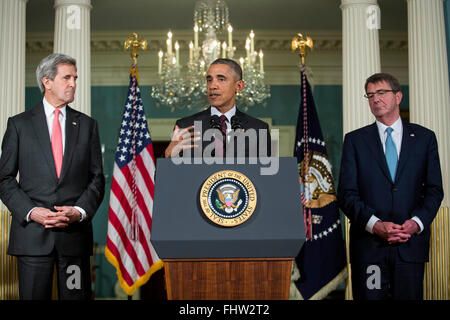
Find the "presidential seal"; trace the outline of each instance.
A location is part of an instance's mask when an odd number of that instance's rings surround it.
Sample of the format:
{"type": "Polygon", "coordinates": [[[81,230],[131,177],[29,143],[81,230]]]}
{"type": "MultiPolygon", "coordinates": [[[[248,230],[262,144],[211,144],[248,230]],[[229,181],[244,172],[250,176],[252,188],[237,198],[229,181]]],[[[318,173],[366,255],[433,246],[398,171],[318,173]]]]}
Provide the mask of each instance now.
{"type": "Polygon", "coordinates": [[[200,193],[200,206],[205,216],[214,223],[226,227],[233,227],[241,224],[248,220],[252,215],[255,209],[257,201],[257,196],[255,188],[250,179],[241,173],[231,170],[225,170],[215,173],[206,179],[201,188],[200,193]]]}

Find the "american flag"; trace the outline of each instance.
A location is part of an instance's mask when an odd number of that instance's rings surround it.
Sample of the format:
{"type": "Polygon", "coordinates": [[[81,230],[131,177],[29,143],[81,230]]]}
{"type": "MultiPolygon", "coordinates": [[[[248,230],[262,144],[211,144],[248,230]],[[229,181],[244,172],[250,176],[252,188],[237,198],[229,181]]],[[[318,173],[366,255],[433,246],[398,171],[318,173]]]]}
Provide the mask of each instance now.
{"type": "Polygon", "coordinates": [[[134,65],[131,70],[128,94],[123,113],[113,172],[110,197],[107,239],[105,254],[109,262],[115,266],[121,287],[130,296],[142,285],[146,283],[152,274],[162,267],[162,262],[159,258],[150,241],[154,187],[155,162],[152,143],[148,127],[137,79],[137,70],[134,65]]]}

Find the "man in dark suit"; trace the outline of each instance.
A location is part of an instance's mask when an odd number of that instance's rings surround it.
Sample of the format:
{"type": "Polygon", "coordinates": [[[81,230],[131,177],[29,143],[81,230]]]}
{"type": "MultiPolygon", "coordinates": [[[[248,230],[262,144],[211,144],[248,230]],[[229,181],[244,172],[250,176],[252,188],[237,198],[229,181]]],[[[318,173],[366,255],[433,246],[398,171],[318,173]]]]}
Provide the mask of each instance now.
{"type": "Polygon", "coordinates": [[[43,100],[32,109],[9,118],[2,145],[2,154],[0,160],[0,198],[10,211],[13,217],[11,227],[8,254],[17,256],[19,284],[19,295],[21,299],[51,299],[53,271],[56,265],[58,284],[58,294],[60,299],[91,299],[90,258],[93,252],[93,244],[92,219],[102,201],[104,193],[104,179],[97,121],[71,108],[67,105],[74,100],[77,76],[76,63],[73,58],[60,54],[51,54],[42,60],[36,71],[39,86],[44,96],[43,100]]]}
{"type": "Polygon", "coordinates": [[[400,118],[399,107],[402,97],[398,80],[389,74],[379,73],[368,78],[365,85],[366,97],[369,101],[370,108],[376,119],[375,123],[346,134],[343,147],[338,192],[339,205],[350,221],[350,255],[352,274],[353,295],[355,299],[423,299],[424,262],[428,261],[430,232],[430,226],[440,206],[443,196],[442,180],[437,142],[434,132],[416,124],[406,123],[400,118]]]}
{"type": "Polygon", "coordinates": [[[245,84],[242,78],[242,68],[234,60],[221,58],[214,61],[209,67],[206,78],[207,86],[207,93],[210,104],[209,108],[193,115],[177,120],[172,140],[165,152],[166,158],[178,155],[184,150],[202,147],[200,152],[192,151],[191,155],[195,157],[198,154],[204,156],[204,150],[207,155],[217,156],[216,151],[221,152],[221,156],[225,155],[235,157],[246,157],[269,156],[271,142],[268,124],[237,109],[236,104],[236,95],[244,89],[245,84]],[[214,128],[222,133],[219,138],[207,137],[200,132],[194,132],[194,125],[195,121],[201,122],[202,131],[214,128]]]}

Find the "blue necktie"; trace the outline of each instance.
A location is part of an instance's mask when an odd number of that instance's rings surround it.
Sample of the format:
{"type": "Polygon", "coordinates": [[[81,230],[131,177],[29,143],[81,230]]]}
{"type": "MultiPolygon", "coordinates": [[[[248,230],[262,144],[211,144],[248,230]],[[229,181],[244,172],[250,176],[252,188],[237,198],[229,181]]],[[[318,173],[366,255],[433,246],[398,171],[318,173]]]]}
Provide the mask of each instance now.
{"type": "Polygon", "coordinates": [[[387,136],[385,144],[385,155],[387,163],[392,180],[393,181],[395,180],[395,176],[396,172],[398,159],[396,147],[392,139],[392,138],[391,134],[393,130],[390,126],[386,129],[387,133],[387,136]]]}

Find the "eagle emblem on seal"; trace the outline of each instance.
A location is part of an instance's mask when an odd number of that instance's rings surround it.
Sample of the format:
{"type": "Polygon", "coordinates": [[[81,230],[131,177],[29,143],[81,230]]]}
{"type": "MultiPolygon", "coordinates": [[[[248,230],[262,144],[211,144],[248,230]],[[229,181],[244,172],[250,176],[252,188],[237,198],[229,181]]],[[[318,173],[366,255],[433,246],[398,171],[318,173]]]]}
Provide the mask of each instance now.
{"type": "Polygon", "coordinates": [[[236,205],[236,202],[239,196],[239,189],[235,186],[231,184],[226,184],[216,189],[218,196],[215,204],[217,209],[223,210],[228,214],[233,212],[237,210],[243,201],[241,199],[236,205]]]}
{"type": "Polygon", "coordinates": [[[233,227],[241,224],[247,221],[252,215],[257,205],[257,195],[255,187],[250,179],[242,173],[232,170],[223,170],[215,173],[208,177],[204,182],[199,193],[199,204],[205,217],[213,223],[225,227],[233,227]]]}

